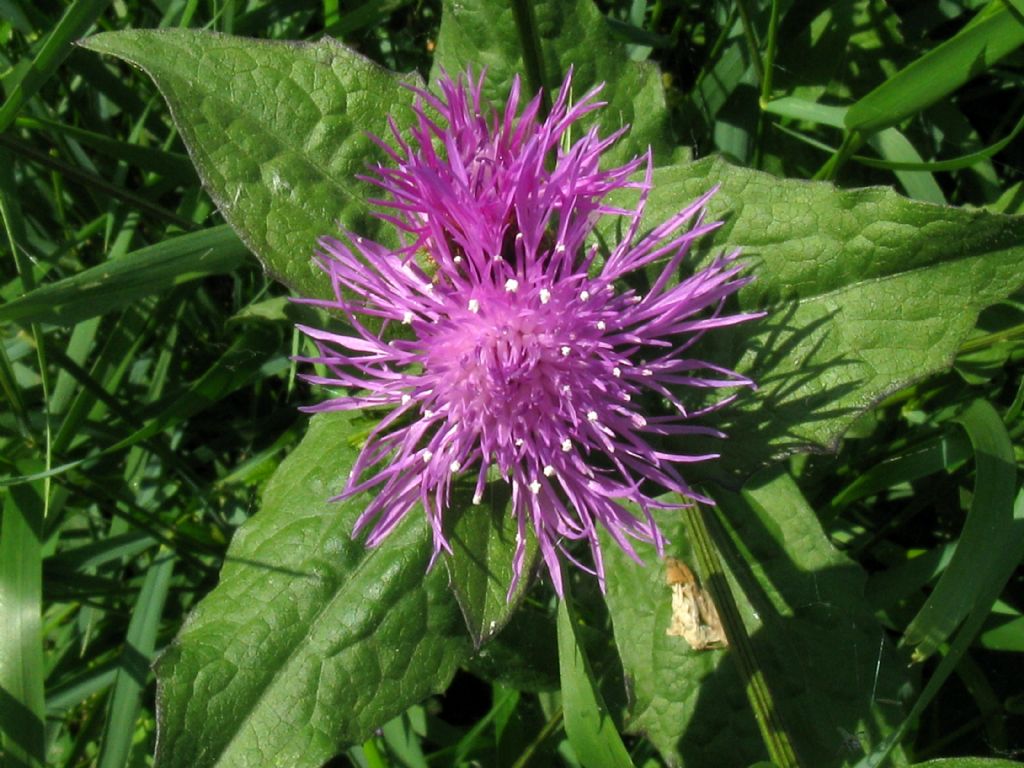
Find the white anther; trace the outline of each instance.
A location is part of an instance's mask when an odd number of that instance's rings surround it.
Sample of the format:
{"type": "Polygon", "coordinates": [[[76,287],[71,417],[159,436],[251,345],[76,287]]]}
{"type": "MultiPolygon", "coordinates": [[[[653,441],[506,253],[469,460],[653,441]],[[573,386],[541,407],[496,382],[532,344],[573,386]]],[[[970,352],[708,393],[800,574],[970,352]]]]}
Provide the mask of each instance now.
{"type": "Polygon", "coordinates": [[[598,418],[598,413],[592,410],[587,412],[586,417],[588,421],[592,422],[596,422],[598,418]]]}
{"type": "Polygon", "coordinates": [[[461,464],[458,460],[454,460],[449,464],[450,471],[454,473],[459,471],[461,468],[461,464]]]}
{"type": "Polygon", "coordinates": [[[613,376],[617,378],[621,377],[622,372],[620,368],[618,367],[613,367],[612,372],[613,376]]]}
{"type": "Polygon", "coordinates": [[[605,321],[601,320],[599,320],[596,324],[597,329],[602,331],[606,329],[606,325],[605,321]]]}
{"type": "Polygon", "coordinates": [[[482,494],[477,493],[473,495],[472,503],[475,505],[479,505],[482,501],[482,494]]]}
{"type": "Polygon", "coordinates": [[[590,297],[590,293],[586,290],[582,290],[579,295],[580,300],[583,301],[587,301],[590,297]]]}
{"type": "Polygon", "coordinates": [[[653,375],[653,371],[652,370],[648,368],[644,368],[641,372],[642,376],[644,376],[649,377],[653,375]]]}
{"type": "Polygon", "coordinates": [[[525,441],[521,438],[516,438],[514,442],[515,446],[518,447],[522,447],[525,441]]]}
{"type": "Polygon", "coordinates": [[[524,236],[522,232],[518,232],[515,237],[515,241],[519,242],[523,240],[524,236]]]}
{"type": "Polygon", "coordinates": [[[541,485],[537,480],[530,482],[529,487],[530,491],[535,494],[538,494],[541,488],[541,485]]]}
{"type": "Polygon", "coordinates": [[[571,451],[572,447],[571,441],[568,437],[561,442],[561,448],[563,452],[567,452],[571,451]]]}
{"type": "Polygon", "coordinates": [[[468,303],[468,310],[472,313],[478,313],[480,307],[478,299],[471,299],[468,303]]]}
{"type": "Polygon", "coordinates": [[[406,393],[401,396],[401,401],[402,405],[406,405],[410,402],[412,398],[409,394],[406,393]]]}
{"type": "Polygon", "coordinates": [[[629,402],[631,401],[631,395],[628,393],[623,392],[625,393],[622,393],[622,397],[624,401],[629,402]]]}
{"type": "Polygon", "coordinates": [[[556,244],[554,251],[557,253],[561,253],[566,251],[566,247],[564,243],[560,242],[556,244]]]}
{"type": "Polygon", "coordinates": [[[562,346],[560,349],[562,356],[568,356],[571,352],[571,350],[569,346],[562,346]]]}
{"type": "Polygon", "coordinates": [[[461,255],[457,255],[453,257],[453,259],[454,263],[458,264],[462,262],[462,260],[463,260],[461,255]]]}
{"type": "Polygon", "coordinates": [[[410,324],[413,319],[413,313],[410,311],[406,311],[403,316],[403,324],[410,324]]]}
{"type": "Polygon", "coordinates": [[[571,391],[571,389],[570,385],[566,384],[561,387],[561,391],[565,394],[569,394],[571,391]]]}
{"type": "Polygon", "coordinates": [[[643,300],[643,296],[641,295],[636,295],[632,297],[632,302],[636,304],[640,304],[643,300]]]}
{"type": "Polygon", "coordinates": [[[424,409],[423,414],[424,418],[428,419],[432,418],[435,414],[436,413],[432,410],[428,409],[424,409]]]}
{"type": "Polygon", "coordinates": [[[424,292],[429,294],[433,292],[435,286],[431,283],[426,283],[423,287],[424,292]]]}
{"type": "Polygon", "coordinates": [[[548,289],[541,289],[539,293],[539,297],[542,304],[547,304],[550,300],[551,294],[548,289]]]}
{"type": "Polygon", "coordinates": [[[551,477],[555,471],[553,465],[546,465],[543,469],[543,474],[547,477],[551,477]]]}
{"type": "Polygon", "coordinates": [[[422,454],[422,459],[425,464],[428,463],[432,460],[433,456],[432,452],[429,449],[425,449],[422,454]]]}
{"type": "Polygon", "coordinates": [[[519,284],[518,280],[511,278],[506,281],[504,285],[506,292],[514,293],[518,290],[519,284]]]}

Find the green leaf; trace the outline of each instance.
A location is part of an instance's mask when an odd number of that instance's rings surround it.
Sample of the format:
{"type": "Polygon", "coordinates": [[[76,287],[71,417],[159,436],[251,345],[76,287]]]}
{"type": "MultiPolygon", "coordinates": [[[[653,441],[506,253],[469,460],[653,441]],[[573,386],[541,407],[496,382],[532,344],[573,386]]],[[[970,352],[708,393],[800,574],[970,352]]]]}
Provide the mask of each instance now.
{"type": "Polygon", "coordinates": [[[1024,555],[1024,533],[1013,509],[1017,475],[1013,444],[998,413],[987,401],[977,400],[971,404],[959,419],[967,432],[975,452],[976,474],[974,493],[970,509],[952,559],[925,603],[905,631],[903,642],[915,646],[914,660],[922,660],[935,652],[970,612],[980,607],[979,596],[990,591],[986,585],[1003,585],[1012,575],[1024,555]],[[997,542],[998,556],[993,556],[993,544],[997,542]]]}
{"type": "MultiPolygon", "coordinates": [[[[632,681],[632,696],[626,724],[627,732],[645,734],[670,767],[713,765],[729,768],[744,766],[767,756],[738,674],[725,650],[693,651],[682,638],[666,635],[672,616],[671,592],[665,581],[665,572],[653,547],[638,547],[645,564],[638,566],[611,543],[603,548],[607,583],[606,599],[625,676],[632,681]]],[[[695,558],[683,524],[678,518],[662,529],[673,542],[665,553],[693,566],[695,558]]],[[[742,612],[750,610],[736,594],[742,612]]]]}
{"type": "Polygon", "coordinates": [[[23,296],[0,306],[0,321],[37,322],[71,325],[92,317],[100,316],[132,304],[145,296],[165,291],[174,286],[209,275],[229,272],[239,265],[248,251],[228,226],[218,226],[204,231],[178,236],[85,270],[65,279],[41,286],[23,296]]]}
{"type": "Polygon", "coordinates": [[[483,505],[472,505],[464,492],[461,498],[454,498],[450,509],[459,511],[448,538],[454,552],[445,561],[454,595],[458,601],[474,644],[478,648],[502,630],[520,604],[531,581],[531,575],[538,551],[536,536],[528,535],[521,577],[513,593],[508,592],[514,575],[513,558],[516,545],[517,521],[511,514],[510,493],[506,484],[492,484],[490,498],[483,505]]]}
{"type": "Polygon", "coordinates": [[[375,188],[355,178],[376,153],[367,132],[383,135],[389,113],[402,125],[407,118],[412,97],[400,84],[417,80],[393,74],[327,37],[316,43],[267,42],[195,31],[166,29],[103,33],[90,38],[82,44],[93,51],[115,55],[146,71],[163,94],[204,184],[227,221],[273,276],[304,296],[331,296],[328,281],[313,261],[318,237],[336,234],[339,225],[372,237],[378,227],[366,203],[375,188]]]}
{"type": "MultiPolygon", "coordinates": [[[[850,763],[892,730],[900,715],[898,692],[907,672],[863,598],[865,573],[830,544],[813,512],[787,474],[755,478],[740,497],[719,490],[720,518],[729,521],[729,547],[721,553],[731,576],[730,583],[757,659],[802,764],[830,768],[850,763]]],[[[608,604],[624,672],[633,683],[629,730],[646,734],[671,766],[714,766],[741,768],[764,757],[754,720],[728,650],[693,651],[683,638],[666,635],[672,615],[672,596],[655,551],[647,546],[640,553],[647,566],[639,566],[611,544],[605,548],[608,604]]],[[[665,553],[690,564],[695,562],[679,516],[662,515],[660,523],[672,542],[665,553]]]]}
{"type": "MultiPolygon", "coordinates": [[[[755,281],[739,294],[742,309],[767,311],[766,318],[707,334],[696,357],[707,356],[751,375],[759,386],[716,416],[716,424],[740,439],[712,442],[704,447],[724,454],[719,466],[750,472],[774,456],[811,449],[831,451],[857,416],[894,391],[951,366],[956,350],[972,329],[981,310],[1024,286],[1024,218],[915,202],[882,187],[845,191],[826,183],[785,180],[711,159],[656,170],[644,226],[655,226],[715,184],[721,187],[709,205],[709,220],[721,219],[725,224],[702,244],[697,261],[740,248],[755,281]]],[[[606,238],[613,242],[617,236],[607,225],[606,238]]],[[[694,468],[708,472],[710,464],[694,468]]]]}
{"type": "MultiPolygon", "coordinates": [[[[604,161],[621,162],[652,147],[656,157],[668,159],[673,147],[660,71],[653,63],[629,61],[625,47],[615,39],[606,20],[590,0],[526,0],[531,2],[547,91],[557,90],[570,66],[574,68],[573,95],[577,99],[596,84],[605,83],[600,99],[609,103],[598,116],[602,129],[608,133],[629,123],[631,130],[604,161]]],[[[486,93],[496,102],[504,100],[514,75],[525,71],[522,48],[511,4],[500,0],[480,0],[472,2],[445,0],[431,79],[436,82],[443,67],[451,76],[472,67],[477,74],[487,67],[486,93]]]]}
{"type": "Polygon", "coordinates": [[[347,744],[361,743],[377,728],[429,694],[443,689],[470,649],[462,619],[441,568],[425,573],[434,546],[423,514],[413,511],[377,550],[351,538],[354,520],[367,501],[365,496],[340,502],[329,499],[342,485],[355,455],[349,415],[332,414],[315,417],[304,440],[280,467],[266,489],[261,510],[238,531],[230,547],[218,586],[199,604],[158,666],[158,768],[193,768],[265,765],[319,766],[347,744]]]}
{"type": "Polygon", "coordinates": [[[1024,43],[1024,24],[1019,13],[1000,0],[994,0],[976,18],[955,36],[932,49],[851,106],[847,110],[844,122],[848,130],[867,134],[895,124],[921,111],[959,88],[971,79],[985,71],[1024,43]]]}
{"type": "Polygon", "coordinates": [[[576,632],[576,617],[569,604],[570,599],[567,594],[559,603],[557,626],[562,699],[566,733],[577,757],[584,768],[633,768],[633,764],[600,693],[576,632]]]}
{"type": "Polygon", "coordinates": [[[555,629],[555,619],[553,611],[541,611],[527,603],[512,613],[505,628],[488,642],[467,663],[468,669],[481,678],[505,687],[532,692],[547,692],[559,690],[559,672],[557,664],[557,641],[555,629]]]}

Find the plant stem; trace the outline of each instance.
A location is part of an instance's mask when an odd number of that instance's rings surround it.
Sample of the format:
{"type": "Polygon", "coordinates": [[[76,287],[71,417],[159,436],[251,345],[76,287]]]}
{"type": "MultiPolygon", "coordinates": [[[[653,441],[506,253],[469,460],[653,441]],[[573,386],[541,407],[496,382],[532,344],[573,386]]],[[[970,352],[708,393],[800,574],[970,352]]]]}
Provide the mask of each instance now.
{"type": "Polygon", "coordinates": [[[761,83],[760,107],[763,110],[771,98],[774,61],[776,51],[777,31],[779,20],[779,0],[771,0],[771,5],[769,22],[761,83]]]}
{"type": "Polygon", "coordinates": [[[534,738],[523,751],[511,767],[512,768],[525,768],[536,755],[542,744],[554,734],[562,724],[563,720],[563,710],[559,707],[553,714],[534,738]]]}
{"type": "Polygon", "coordinates": [[[736,661],[763,740],[775,768],[799,768],[799,763],[780,714],[775,705],[728,584],[720,558],[708,525],[708,511],[694,503],[685,513],[691,540],[703,581],[718,611],[733,657],[736,661]]]}
{"type": "Polygon", "coordinates": [[[511,3],[516,27],[520,40],[527,83],[532,94],[542,93],[541,116],[546,116],[550,110],[550,100],[549,91],[545,86],[547,81],[544,66],[543,58],[537,33],[533,8],[531,0],[515,0],[511,3]]]}
{"type": "Polygon", "coordinates": [[[992,333],[965,341],[957,351],[957,354],[961,354],[987,348],[1001,342],[1011,340],[1024,334],[1024,324],[1017,324],[1017,325],[992,333]]]}
{"type": "Polygon", "coordinates": [[[839,170],[845,163],[860,147],[863,143],[863,139],[860,134],[855,131],[845,134],[842,143],[836,152],[822,167],[814,176],[813,180],[822,180],[829,181],[834,180],[839,170]]]}

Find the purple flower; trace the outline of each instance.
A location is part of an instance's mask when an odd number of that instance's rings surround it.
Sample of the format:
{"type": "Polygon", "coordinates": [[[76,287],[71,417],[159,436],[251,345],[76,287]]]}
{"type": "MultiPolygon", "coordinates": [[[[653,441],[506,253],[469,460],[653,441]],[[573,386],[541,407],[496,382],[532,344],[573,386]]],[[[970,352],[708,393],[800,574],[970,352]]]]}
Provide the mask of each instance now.
{"type": "Polygon", "coordinates": [[[416,124],[405,138],[392,121],[393,147],[377,139],[393,163],[369,179],[387,193],[380,216],[400,230],[403,245],[395,250],[346,232],[346,242],[324,237],[318,259],[335,287],[332,301],[306,300],[344,314],[351,328],[341,333],[301,327],[315,341],[328,377],[306,376],[307,380],[349,391],[310,408],[309,412],[391,407],[370,434],[339,499],[372,490],[372,499],[356,523],[355,534],[369,526],[368,546],[378,545],[419,502],[432,526],[435,552],[451,551],[443,527],[453,483],[463,477],[474,483],[477,504],[493,471],[511,485],[512,511],[518,526],[514,580],[521,578],[527,533],[531,527],[557,592],[563,592],[558,553],[604,580],[598,529],[602,527],[635,559],[631,538],[664,545],[651,513],[654,508],[678,508],[701,498],[687,485],[676,466],[715,457],[687,453],[686,436],[722,434],[690,421],[731,400],[731,396],[693,411],[685,402],[687,388],[753,386],[749,378],[686,354],[704,331],[749,320],[753,314],[722,314],[723,301],[747,282],[734,254],[723,256],[689,278],[677,278],[692,242],[720,225],[704,221],[704,209],[713,189],[641,237],[640,224],[652,178],[651,153],[617,168],[601,169],[600,158],[625,129],[601,139],[595,126],[581,132],[579,120],[600,107],[597,88],[570,105],[571,72],[546,119],[536,97],[519,112],[520,85],[516,80],[503,112],[492,111],[481,99],[482,81],[442,79],[439,96],[416,90],[416,124]],[[618,216],[626,232],[619,243],[603,253],[594,232],[598,220],[618,216]],[[620,208],[608,202],[609,193],[628,188],[639,191],[634,208],[620,208]],[[567,545],[585,539],[593,555],[593,570],[576,560],[567,545]],[[647,273],[650,286],[640,292],[622,282],[635,273],[647,273]],[[683,496],[679,505],[655,498],[666,490],[683,496]],[[658,413],[643,413],[644,402],[653,403],[658,413]]]}

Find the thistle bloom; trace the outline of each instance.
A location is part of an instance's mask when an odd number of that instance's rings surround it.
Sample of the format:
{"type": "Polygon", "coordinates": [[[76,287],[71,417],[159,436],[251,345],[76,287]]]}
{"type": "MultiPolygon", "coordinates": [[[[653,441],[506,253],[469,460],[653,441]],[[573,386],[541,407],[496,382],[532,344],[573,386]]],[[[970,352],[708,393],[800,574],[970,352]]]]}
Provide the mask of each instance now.
{"type": "Polygon", "coordinates": [[[514,580],[521,578],[528,529],[532,529],[556,590],[562,592],[559,553],[604,581],[599,526],[635,559],[631,539],[664,544],[651,512],[701,500],[681,476],[676,466],[715,457],[685,453],[687,435],[721,433],[690,421],[733,399],[729,396],[694,411],[683,401],[686,388],[752,386],[752,381],[734,372],[687,356],[687,351],[706,330],[742,322],[753,315],[721,313],[724,299],[748,282],[733,254],[722,256],[694,275],[679,280],[680,266],[694,241],[720,225],[704,221],[704,207],[714,189],[641,236],[639,227],[653,179],[650,152],[620,167],[601,169],[601,156],[624,131],[602,138],[594,126],[569,142],[575,124],[599,107],[597,88],[570,105],[570,73],[547,117],[541,117],[539,97],[520,110],[520,85],[516,81],[502,113],[488,109],[481,97],[483,80],[442,79],[439,96],[417,89],[414,109],[417,119],[407,138],[390,122],[393,145],[377,140],[392,161],[368,179],[386,193],[380,217],[398,228],[403,244],[395,250],[346,231],[344,241],[322,238],[318,262],[334,284],[334,299],[307,301],[344,313],[350,329],[339,333],[301,327],[316,343],[327,377],[307,376],[307,380],[349,391],[306,410],[325,411],[391,407],[371,432],[339,499],[372,489],[374,496],[356,523],[354,535],[369,526],[368,546],[378,545],[419,502],[433,529],[434,555],[450,550],[443,526],[453,484],[464,476],[481,502],[491,471],[511,485],[511,511],[517,523],[514,580]],[[602,217],[617,217],[626,234],[604,253],[593,232],[602,217]],[[585,539],[593,555],[593,570],[574,559],[567,545],[585,539]],[[633,208],[615,207],[607,197],[622,188],[638,190],[633,208]],[[645,272],[649,282],[642,292],[623,284],[624,277],[645,272]],[[654,497],[669,490],[683,496],[682,504],[671,504],[654,497]],[[643,414],[642,400],[661,407],[658,414],[643,414]]]}

